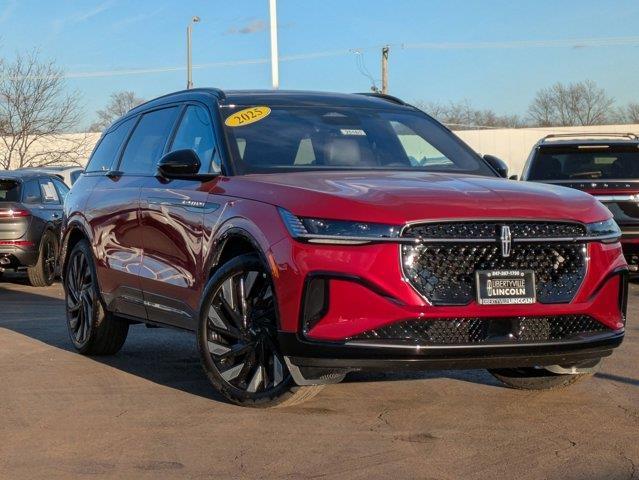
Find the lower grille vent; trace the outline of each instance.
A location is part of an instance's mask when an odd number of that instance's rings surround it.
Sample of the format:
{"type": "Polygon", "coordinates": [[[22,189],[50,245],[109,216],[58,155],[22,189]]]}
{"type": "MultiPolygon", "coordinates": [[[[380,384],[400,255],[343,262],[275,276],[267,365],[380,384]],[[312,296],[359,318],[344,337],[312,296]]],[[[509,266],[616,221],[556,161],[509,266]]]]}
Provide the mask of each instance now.
{"type": "Polygon", "coordinates": [[[412,343],[418,345],[457,345],[491,343],[527,343],[566,340],[585,334],[609,332],[609,328],[588,316],[582,315],[566,315],[549,317],[522,317],[487,319],[483,318],[453,318],[430,320],[409,320],[395,323],[376,329],[368,331],[351,338],[351,340],[378,340],[412,343]]]}

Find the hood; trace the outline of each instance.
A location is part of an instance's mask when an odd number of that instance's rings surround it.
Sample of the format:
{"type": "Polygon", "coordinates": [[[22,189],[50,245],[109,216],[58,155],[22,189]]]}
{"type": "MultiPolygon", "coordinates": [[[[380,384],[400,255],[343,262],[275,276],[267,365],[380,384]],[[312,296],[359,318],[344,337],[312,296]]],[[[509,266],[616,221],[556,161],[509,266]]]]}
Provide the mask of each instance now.
{"type": "Polygon", "coordinates": [[[248,175],[227,178],[218,184],[219,193],[236,197],[252,199],[283,207],[298,216],[363,221],[393,224],[403,224],[411,221],[431,219],[530,219],[571,220],[589,223],[611,218],[610,212],[591,196],[577,190],[553,185],[460,174],[413,172],[315,172],[248,175]]]}

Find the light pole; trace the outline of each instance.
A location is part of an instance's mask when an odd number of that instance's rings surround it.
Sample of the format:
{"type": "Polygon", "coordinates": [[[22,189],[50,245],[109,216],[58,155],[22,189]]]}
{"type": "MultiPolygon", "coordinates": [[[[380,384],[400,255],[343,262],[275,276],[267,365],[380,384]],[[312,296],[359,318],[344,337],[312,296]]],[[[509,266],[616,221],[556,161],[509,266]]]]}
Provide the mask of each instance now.
{"type": "Polygon", "coordinates": [[[192,39],[191,41],[192,33],[192,28],[193,24],[200,22],[200,17],[194,15],[187,27],[187,89],[191,89],[193,87],[192,74],[192,39]]]}
{"type": "Polygon", "coordinates": [[[279,89],[279,69],[277,29],[277,19],[276,0],[269,0],[270,26],[271,59],[272,81],[272,89],[279,89]]]}

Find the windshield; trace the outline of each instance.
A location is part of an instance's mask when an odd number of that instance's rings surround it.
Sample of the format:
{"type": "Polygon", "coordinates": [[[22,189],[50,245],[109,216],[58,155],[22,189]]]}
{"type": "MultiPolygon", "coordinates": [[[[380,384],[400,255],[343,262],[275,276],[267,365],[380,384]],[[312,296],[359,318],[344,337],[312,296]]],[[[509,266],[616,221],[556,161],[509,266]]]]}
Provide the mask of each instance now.
{"type": "Polygon", "coordinates": [[[17,181],[9,179],[4,180],[0,179],[0,202],[20,202],[20,185],[17,181]]]}
{"type": "Polygon", "coordinates": [[[449,131],[420,112],[348,107],[298,107],[229,106],[221,108],[225,128],[236,170],[239,174],[276,172],[284,170],[352,170],[356,169],[373,170],[413,170],[466,173],[495,176],[494,172],[475,154],[449,131]]]}
{"type": "Polygon", "coordinates": [[[542,148],[530,166],[528,180],[580,180],[639,179],[639,152],[636,146],[595,146],[542,148]]]}

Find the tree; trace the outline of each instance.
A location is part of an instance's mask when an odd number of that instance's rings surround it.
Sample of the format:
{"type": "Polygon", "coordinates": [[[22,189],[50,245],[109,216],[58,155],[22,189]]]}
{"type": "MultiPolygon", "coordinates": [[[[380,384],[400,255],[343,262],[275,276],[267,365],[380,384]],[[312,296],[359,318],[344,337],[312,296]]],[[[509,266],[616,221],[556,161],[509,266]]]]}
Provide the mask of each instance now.
{"type": "Polygon", "coordinates": [[[582,82],[566,84],[558,83],[538,91],[528,110],[529,115],[534,124],[540,126],[577,126],[602,125],[612,114],[613,99],[593,81],[587,80],[582,82]]]}
{"type": "Polygon", "coordinates": [[[614,123],[627,124],[635,124],[639,123],[639,103],[631,102],[625,106],[618,108],[613,118],[614,123]]]}
{"type": "Polygon", "coordinates": [[[5,169],[48,165],[56,163],[79,163],[87,153],[87,138],[84,134],[66,135],[77,127],[81,114],[79,106],[79,97],[76,92],[68,92],[62,71],[52,61],[44,62],[39,61],[37,51],[26,55],[18,55],[12,63],[0,62],[0,168],[5,169]]]}
{"type": "Polygon", "coordinates": [[[475,109],[468,100],[463,100],[458,102],[451,102],[447,104],[443,104],[436,102],[416,102],[417,106],[438,120],[454,130],[460,130],[478,128],[518,128],[524,126],[524,122],[516,115],[500,115],[489,109],[475,109]]]}
{"type": "Polygon", "coordinates": [[[105,129],[118,118],[123,115],[136,106],[144,102],[145,100],[138,97],[131,91],[119,91],[111,94],[109,102],[105,108],[96,112],[97,120],[90,126],[90,130],[94,132],[101,131],[105,129]]]}

